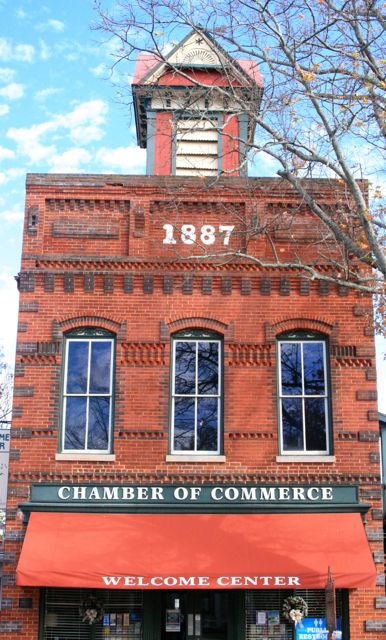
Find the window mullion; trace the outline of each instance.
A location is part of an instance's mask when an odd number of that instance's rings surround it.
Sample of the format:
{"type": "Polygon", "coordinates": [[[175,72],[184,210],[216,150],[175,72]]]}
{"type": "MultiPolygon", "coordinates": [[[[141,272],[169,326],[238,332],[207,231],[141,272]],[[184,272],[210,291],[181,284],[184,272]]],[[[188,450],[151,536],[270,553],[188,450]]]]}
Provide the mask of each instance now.
{"type": "Polygon", "coordinates": [[[88,442],[89,422],[89,418],[90,396],[90,391],[91,369],[91,359],[92,347],[93,341],[89,340],[88,343],[88,355],[87,376],[86,399],[86,418],[85,441],[85,450],[89,449],[88,448],[88,442]]]}
{"type": "Polygon", "coordinates": [[[305,385],[305,378],[304,355],[304,342],[300,342],[301,356],[301,371],[302,393],[302,417],[303,439],[303,450],[307,452],[306,429],[306,408],[305,385]]]}
{"type": "Polygon", "coordinates": [[[199,380],[198,379],[198,369],[199,347],[199,343],[197,340],[195,344],[196,345],[195,364],[195,406],[194,425],[195,423],[194,436],[195,441],[194,444],[194,451],[197,452],[198,450],[198,400],[199,396],[198,389],[199,380]]]}

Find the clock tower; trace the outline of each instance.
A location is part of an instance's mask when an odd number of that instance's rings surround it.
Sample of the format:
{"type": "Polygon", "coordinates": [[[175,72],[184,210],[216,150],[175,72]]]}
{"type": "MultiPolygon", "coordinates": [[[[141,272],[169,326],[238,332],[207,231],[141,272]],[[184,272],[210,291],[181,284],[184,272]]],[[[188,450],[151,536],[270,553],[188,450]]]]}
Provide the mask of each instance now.
{"type": "Polygon", "coordinates": [[[137,63],[133,83],[133,94],[138,144],[147,150],[147,175],[205,176],[247,176],[247,154],[254,135],[254,116],[258,111],[262,93],[262,83],[256,62],[248,60],[237,60],[232,58],[203,30],[196,28],[166,56],[141,55],[137,63]]]}

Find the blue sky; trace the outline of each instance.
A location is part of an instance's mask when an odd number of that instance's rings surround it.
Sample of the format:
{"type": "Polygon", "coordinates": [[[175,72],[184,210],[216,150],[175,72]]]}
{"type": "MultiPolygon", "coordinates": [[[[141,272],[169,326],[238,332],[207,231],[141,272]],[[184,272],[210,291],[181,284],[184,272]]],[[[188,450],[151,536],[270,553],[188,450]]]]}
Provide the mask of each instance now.
{"type": "MultiPolygon", "coordinates": [[[[112,42],[103,42],[102,34],[90,29],[97,19],[92,0],[49,0],[41,2],[34,0],[0,0],[0,219],[1,239],[0,268],[0,346],[5,352],[8,361],[13,365],[17,317],[17,294],[14,276],[19,272],[24,207],[25,175],[30,172],[121,173],[137,174],[144,172],[145,154],[136,145],[130,107],[117,100],[117,84],[129,86],[132,72],[131,66],[118,70],[127,76],[111,76],[110,70],[113,60],[112,42]]],[[[380,354],[385,350],[384,341],[379,341],[379,365],[382,372],[380,395],[380,410],[386,413],[386,366],[380,354]]]]}
{"type": "MultiPolygon", "coordinates": [[[[113,61],[111,44],[102,42],[102,35],[89,27],[96,19],[91,0],[52,0],[40,2],[33,0],[0,0],[0,122],[0,223],[2,246],[0,257],[0,344],[5,351],[8,360],[13,361],[15,339],[17,296],[14,277],[19,271],[24,204],[25,176],[27,172],[143,173],[145,156],[136,146],[130,108],[119,103],[115,83],[126,78],[111,77],[110,70],[113,61]]],[[[132,69],[128,66],[124,71],[129,85],[132,69]]]]}

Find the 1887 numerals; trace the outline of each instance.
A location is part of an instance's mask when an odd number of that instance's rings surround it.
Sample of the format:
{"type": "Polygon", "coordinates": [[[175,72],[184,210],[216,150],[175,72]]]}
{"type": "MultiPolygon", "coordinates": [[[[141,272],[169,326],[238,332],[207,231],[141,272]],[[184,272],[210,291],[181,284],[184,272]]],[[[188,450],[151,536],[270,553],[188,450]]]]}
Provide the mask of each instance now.
{"type": "Polygon", "coordinates": [[[207,224],[203,225],[197,231],[195,226],[191,224],[184,224],[178,228],[168,223],[163,225],[163,229],[165,230],[165,236],[163,240],[163,244],[177,244],[177,238],[183,243],[187,245],[197,244],[212,245],[218,240],[220,240],[224,246],[228,246],[230,241],[231,235],[234,229],[234,225],[219,225],[217,230],[215,226],[207,224]]]}

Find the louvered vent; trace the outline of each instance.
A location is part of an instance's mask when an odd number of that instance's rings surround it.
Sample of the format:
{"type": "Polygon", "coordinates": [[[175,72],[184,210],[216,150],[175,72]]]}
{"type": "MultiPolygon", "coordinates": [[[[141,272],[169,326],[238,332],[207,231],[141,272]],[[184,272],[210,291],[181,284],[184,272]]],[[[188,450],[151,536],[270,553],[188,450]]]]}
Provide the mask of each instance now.
{"type": "Polygon", "coordinates": [[[202,175],[206,176],[217,175],[218,169],[218,132],[216,123],[206,119],[183,119],[177,122],[176,135],[176,175],[202,175]]]}

